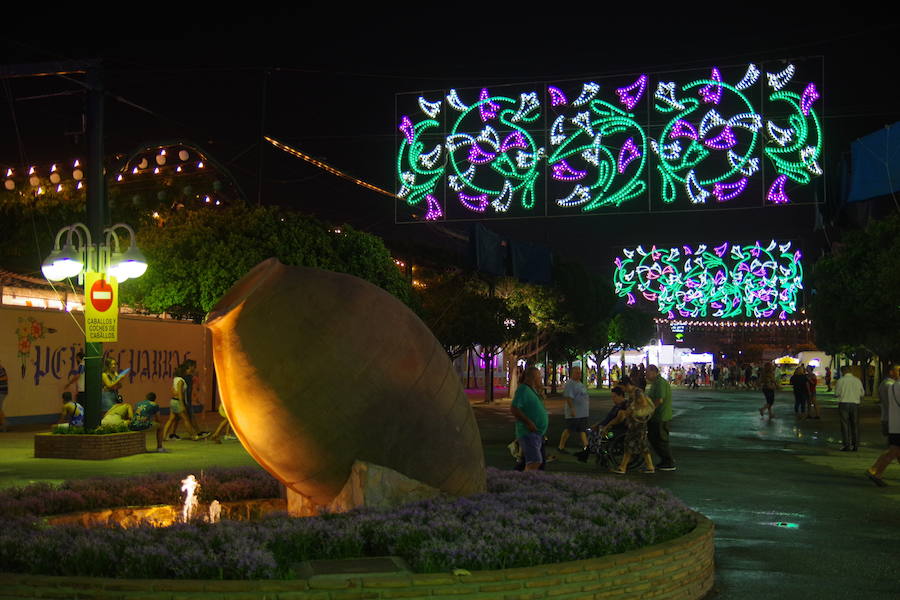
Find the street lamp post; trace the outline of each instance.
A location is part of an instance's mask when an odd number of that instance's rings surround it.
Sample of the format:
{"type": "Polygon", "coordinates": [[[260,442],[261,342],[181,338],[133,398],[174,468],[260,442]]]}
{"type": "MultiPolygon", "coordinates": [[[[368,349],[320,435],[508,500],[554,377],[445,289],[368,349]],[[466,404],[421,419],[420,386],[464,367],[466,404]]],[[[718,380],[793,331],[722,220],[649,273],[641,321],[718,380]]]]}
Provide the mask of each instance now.
{"type": "MultiPolygon", "coordinates": [[[[94,245],[89,228],[82,223],[76,223],[62,228],[57,234],[53,249],[42,265],[42,270],[47,280],[56,281],[76,277],[83,283],[85,273],[102,273],[120,283],[128,279],[139,277],[147,270],[146,260],[136,245],[134,229],[123,223],[116,224],[102,231],[104,243],[94,245]],[[123,229],[130,235],[130,245],[123,253],[117,233],[117,229],[123,229]],[[64,237],[66,242],[61,247],[64,237]]],[[[90,340],[86,321],[85,354],[85,427],[96,428],[100,422],[102,379],[102,343],[90,340]]],[[[90,302],[90,292],[85,284],[85,306],[90,302]]]]}

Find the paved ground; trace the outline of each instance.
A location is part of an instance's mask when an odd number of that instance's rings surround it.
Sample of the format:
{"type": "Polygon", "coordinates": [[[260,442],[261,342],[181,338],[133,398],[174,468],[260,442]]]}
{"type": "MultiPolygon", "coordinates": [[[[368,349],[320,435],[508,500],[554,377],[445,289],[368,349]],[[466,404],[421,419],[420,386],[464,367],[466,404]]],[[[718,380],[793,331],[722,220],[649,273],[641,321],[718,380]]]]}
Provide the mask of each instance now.
{"type": "MultiPolygon", "coordinates": [[[[862,445],[858,453],[840,453],[840,429],[836,404],[829,394],[820,398],[822,420],[794,421],[789,393],[777,394],[775,421],[761,419],[757,411],[762,402],[761,392],[713,392],[703,389],[674,391],[675,416],[672,426],[672,446],[679,470],[651,475],[630,474],[625,477],[669,489],[694,509],[710,517],[716,524],[716,599],[801,598],[832,599],[900,599],[900,577],[897,570],[900,553],[900,465],[893,464],[886,473],[890,488],[877,488],[862,475],[885,446],[879,430],[877,405],[867,404],[862,409],[862,445]]],[[[494,406],[476,406],[490,464],[509,464],[494,442],[509,441],[511,428],[507,400],[494,406]]],[[[551,435],[555,444],[562,427],[562,401],[550,399],[551,435]]],[[[564,454],[547,468],[556,471],[583,471],[585,466],[564,454]]],[[[604,397],[592,399],[592,417],[605,414],[611,402],[604,397]]]]}
{"type": "MultiPolygon", "coordinates": [[[[717,583],[712,599],[802,598],[831,599],[900,599],[900,579],[897,572],[900,543],[900,465],[893,464],[886,473],[890,488],[876,488],[862,474],[885,445],[878,431],[878,407],[870,404],[862,408],[862,447],[858,453],[840,453],[840,431],[836,406],[830,397],[821,398],[822,420],[794,423],[788,393],[780,393],[776,401],[776,421],[761,420],[756,409],[763,403],[759,392],[714,392],[702,390],[675,392],[672,443],[678,471],[652,475],[628,474],[628,478],[669,489],[689,505],[716,521],[717,583]]],[[[172,454],[151,454],[99,462],[32,458],[31,429],[0,435],[0,485],[18,485],[32,481],[52,481],[103,474],[122,475],[136,472],[198,470],[214,465],[231,466],[255,463],[235,441],[221,445],[184,441],[169,443],[172,454]]],[[[473,398],[489,465],[509,469],[511,460],[505,448],[513,433],[508,400],[485,406],[473,398]]],[[[563,455],[548,470],[616,477],[563,455]]],[[[553,397],[546,402],[551,413],[551,434],[555,443],[562,428],[562,400],[553,397]]],[[[592,398],[592,417],[604,415],[611,403],[606,392],[592,398]]],[[[213,424],[216,415],[207,415],[213,424]]]]}

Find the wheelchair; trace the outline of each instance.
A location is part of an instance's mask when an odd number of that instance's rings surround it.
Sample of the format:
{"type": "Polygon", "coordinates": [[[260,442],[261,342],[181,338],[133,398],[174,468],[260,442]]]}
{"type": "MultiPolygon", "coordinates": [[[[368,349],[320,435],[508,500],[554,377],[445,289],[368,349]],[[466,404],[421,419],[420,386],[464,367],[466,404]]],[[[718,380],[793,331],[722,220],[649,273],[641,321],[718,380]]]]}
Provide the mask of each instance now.
{"type": "MultiPolygon", "coordinates": [[[[624,441],[627,428],[614,427],[604,437],[599,430],[595,431],[589,428],[587,432],[589,443],[588,448],[575,455],[580,462],[586,462],[593,454],[596,463],[601,470],[606,470],[617,468],[620,464],[624,454],[624,441]]],[[[633,456],[629,462],[628,468],[630,469],[644,463],[641,456],[633,456]]]]}

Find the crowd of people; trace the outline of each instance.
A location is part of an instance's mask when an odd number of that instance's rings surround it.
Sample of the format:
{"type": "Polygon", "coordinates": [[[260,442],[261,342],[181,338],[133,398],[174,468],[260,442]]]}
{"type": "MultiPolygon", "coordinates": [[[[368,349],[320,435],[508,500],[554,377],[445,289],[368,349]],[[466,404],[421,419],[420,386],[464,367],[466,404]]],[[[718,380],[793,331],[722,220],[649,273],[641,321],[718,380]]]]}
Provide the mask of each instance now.
{"type": "MultiPolygon", "coordinates": [[[[589,395],[582,379],[581,366],[572,367],[563,391],[565,427],[560,436],[557,452],[570,455],[567,445],[572,438],[580,442],[580,451],[574,453],[582,460],[597,452],[608,435],[623,436],[624,450],[620,463],[609,470],[624,475],[635,456],[643,459],[642,473],[653,473],[657,470],[676,470],[669,445],[669,424],[672,418],[671,384],[684,382],[690,387],[704,376],[704,369],[697,370],[696,378],[682,378],[692,370],[670,369],[667,379],[655,365],[633,367],[625,376],[617,366],[610,370],[612,407],[604,419],[589,426],[589,395]],[[653,463],[654,452],[659,459],[653,463]]],[[[544,402],[544,389],[541,369],[529,366],[510,406],[514,419],[520,471],[542,469],[548,461],[546,450],[549,421],[544,402]]],[[[886,485],[882,477],[884,470],[895,460],[900,464],[900,367],[893,365],[878,389],[883,434],[887,437],[888,447],[866,472],[866,476],[880,487],[886,485]]],[[[835,380],[834,390],[841,426],[841,452],[856,452],[859,448],[859,406],[866,394],[859,367],[845,367],[835,380]]],[[[768,362],[732,370],[725,366],[710,370],[709,376],[722,387],[737,385],[762,391],[764,403],[758,410],[761,418],[774,419],[775,393],[780,386],[775,364],[768,362]],[[733,380],[732,373],[740,374],[733,380]]],[[[813,367],[800,364],[795,369],[788,382],[794,398],[794,415],[797,420],[821,419],[817,399],[818,378],[813,367]]],[[[831,367],[825,369],[825,384],[828,392],[832,390],[831,367]]]]}
{"type": "MultiPolygon", "coordinates": [[[[182,439],[177,432],[179,424],[183,423],[190,440],[197,441],[206,439],[218,443],[230,439],[236,439],[231,432],[230,424],[221,401],[219,407],[220,421],[212,434],[208,431],[201,431],[196,423],[192,394],[197,363],[192,359],[184,360],[175,371],[170,391],[169,416],[165,423],[161,419],[162,412],[155,393],[151,392],[133,406],[126,401],[121,391],[127,370],[119,371],[115,359],[106,358],[102,372],[101,409],[103,413],[100,424],[108,428],[124,427],[132,431],[146,431],[152,428],[156,430],[156,451],[163,453],[170,451],[164,447],[164,441],[178,440],[182,439]]],[[[79,370],[66,384],[67,391],[62,394],[63,405],[57,427],[84,427],[85,382],[84,353],[80,351],[76,357],[79,363],[79,370]],[[76,391],[76,398],[69,390],[73,386],[76,391]]]]}
{"type": "MultiPolygon", "coordinates": [[[[676,469],[669,444],[669,425],[672,418],[672,399],[670,383],[662,376],[656,364],[643,369],[643,379],[635,381],[629,376],[622,376],[612,391],[614,405],[604,420],[588,428],[589,395],[582,379],[581,367],[572,367],[563,392],[564,404],[565,428],[561,434],[557,450],[565,455],[570,453],[566,447],[568,440],[576,436],[580,443],[580,454],[588,453],[597,447],[597,439],[604,438],[611,429],[624,436],[624,453],[620,464],[610,470],[616,474],[625,474],[633,456],[643,457],[643,473],[653,473],[657,470],[672,471],[676,469]],[[655,464],[650,449],[659,457],[655,464]]],[[[541,369],[533,366],[525,370],[522,384],[517,388],[510,410],[516,421],[515,430],[519,462],[517,468],[525,471],[542,469],[548,461],[546,450],[546,439],[549,422],[547,411],[544,405],[544,390],[541,369]]]]}

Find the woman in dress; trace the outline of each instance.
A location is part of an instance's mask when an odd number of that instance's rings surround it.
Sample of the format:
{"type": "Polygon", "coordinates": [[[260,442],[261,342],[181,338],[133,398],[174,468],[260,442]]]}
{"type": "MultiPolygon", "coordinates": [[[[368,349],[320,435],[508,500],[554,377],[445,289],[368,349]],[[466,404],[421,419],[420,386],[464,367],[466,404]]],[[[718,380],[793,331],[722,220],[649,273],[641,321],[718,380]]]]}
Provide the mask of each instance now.
{"type": "Polygon", "coordinates": [[[611,469],[612,473],[625,474],[632,457],[636,455],[642,455],[645,464],[642,473],[655,473],[649,447],[647,429],[647,424],[654,413],[655,408],[652,403],[642,391],[638,389],[634,393],[634,398],[627,409],[620,411],[616,418],[605,426],[602,432],[604,436],[607,430],[619,422],[624,421],[629,426],[624,441],[624,452],[620,465],[616,468],[611,469]]]}
{"type": "Polygon", "coordinates": [[[119,394],[119,390],[122,386],[121,380],[124,375],[119,375],[117,361],[111,357],[104,360],[104,369],[102,373],[101,410],[105,413],[111,409],[116,403],[119,394]]]}

